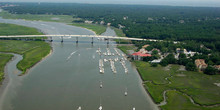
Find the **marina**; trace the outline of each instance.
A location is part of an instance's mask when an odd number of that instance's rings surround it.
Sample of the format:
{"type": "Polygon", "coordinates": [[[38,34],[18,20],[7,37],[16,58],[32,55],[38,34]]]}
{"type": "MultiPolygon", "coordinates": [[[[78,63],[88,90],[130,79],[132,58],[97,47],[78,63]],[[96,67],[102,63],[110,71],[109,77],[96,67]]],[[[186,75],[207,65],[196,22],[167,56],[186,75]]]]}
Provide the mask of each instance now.
{"type": "MultiPolygon", "coordinates": [[[[29,70],[28,73],[23,76],[14,73],[16,65],[6,67],[9,75],[9,82],[0,99],[0,110],[74,110],[95,110],[99,109],[112,110],[131,110],[135,107],[138,110],[153,110],[157,108],[143,87],[141,79],[136,70],[128,60],[127,61],[121,50],[116,49],[118,53],[115,50],[115,42],[110,40],[108,46],[105,40],[98,40],[94,37],[94,44],[91,44],[91,39],[81,37],[78,43],[74,42],[75,38],[64,38],[70,36],[63,36],[65,42],[61,42],[59,37],[52,37],[52,41],[58,41],[60,42],[51,42],[51,46],[53,47],[53,53],[48,57],[29,70]],[[124,74],[125,70],[121,65],[122,57],[129,74],[124,74]],[[112,68],[116,69],[118,74],[113,74],[112,68]],[[128,88],[126,99],[125,96],[125,88],[128,88]],[[111,66],[110,61],[115,63],[111,66]],[[102,54],[106,51],[106,56],[102,54]]],[[[90,35],[95,33],[84,29],[60,23],[34,21],[14,20],[6,20],[1,18],[0,22],[17,24],[36,28],[47,34],[55,34],[60,35],[69,34],[82,35],[86,34],[90,35]],[[45,24],[48,26],[41,25],[39,24],[45,24]],[[53,29],[49,27],[55,27],[53,29]]],[[[107,35],[114,36],[114,31],[108,27],[105,37],[107,35]]]]}

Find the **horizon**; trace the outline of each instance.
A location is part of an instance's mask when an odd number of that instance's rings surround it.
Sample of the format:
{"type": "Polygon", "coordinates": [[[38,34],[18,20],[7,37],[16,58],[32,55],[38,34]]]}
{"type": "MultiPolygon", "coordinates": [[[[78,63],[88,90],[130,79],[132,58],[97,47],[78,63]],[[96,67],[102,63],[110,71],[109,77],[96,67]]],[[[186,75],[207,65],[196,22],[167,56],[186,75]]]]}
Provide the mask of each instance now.
{"type": "MultiPolygon", "coordinates": [[[[116,1],[118,0],[108,1],[107,2],[105,1],[95,0],[95,2],[84,0],[79,2],[75,0],[67,0],[60,2],[62,1],[56,0],[52,0],[54,1],[48,0],[1,0],[0,3],[70,3],[87,4],[98,4],[115,5],[147,5],[164,6],[174,6],[197,7],[220,7],[220,1],[214,0],[206,1],[208,0],[200,0],[188,1],[187,3],[187,0],[183,1],[178,1],[174,0],[168,1],[164,0],[166,1],[157,2],[153,1],[146,2],[148,1],[139,0],[136,2],[126,0],[122,0],[116,1]],[[124,1],[126,2],[121,2],[124,1]]],[[[161,0],[156,0],[159,1],[161,0]]]]}

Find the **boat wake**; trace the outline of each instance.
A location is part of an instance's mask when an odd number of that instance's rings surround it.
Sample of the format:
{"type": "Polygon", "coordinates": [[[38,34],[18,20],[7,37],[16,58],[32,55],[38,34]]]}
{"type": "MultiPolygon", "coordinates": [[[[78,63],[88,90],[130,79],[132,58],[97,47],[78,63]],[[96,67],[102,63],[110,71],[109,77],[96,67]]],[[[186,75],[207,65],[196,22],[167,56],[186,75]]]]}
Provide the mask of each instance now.
{"type": "Polygon", "coordinates": [[[75,51],[71,53],[66,60],[69,61],[69,59],[78,51],[75,51]]]}

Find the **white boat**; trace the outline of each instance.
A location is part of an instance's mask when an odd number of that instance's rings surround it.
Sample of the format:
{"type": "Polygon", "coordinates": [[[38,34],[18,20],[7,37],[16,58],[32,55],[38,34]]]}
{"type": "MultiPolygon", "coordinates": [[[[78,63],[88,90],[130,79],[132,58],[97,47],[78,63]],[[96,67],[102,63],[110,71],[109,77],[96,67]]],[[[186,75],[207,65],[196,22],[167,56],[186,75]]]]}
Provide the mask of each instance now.
{"type": "Polygon", "coordinates": [[[125,92],[125,96],[127,96],[127,92],[125,92]]]}
{"type": "Polygon", "coordinates": [[[103,86],[101,81],[100,84],[100,88],[104,87],[103,86]]]}
{"type": "Polygon", "coordinates": [[[125,69],[125,73],[128,73],[128,71],[129,70],[125,69]]]}
{"type": "Polygon", "coordinates": [[[127,87],[125,91],[125,96],[129,95],[128,94],[127,91],[127,87]]]}
{"type": "Polygon", "coordinates": [[[101,107],[100,105],[99,110],[102,110],[102,106],[101,107]]]}
{"type": "Polygon", "coordinates": [[[132,109],[135,110],[135,108],[132,109]]]}
{"type": "Polygon", "coordinates": [[[109,60],[105,59],[104,58],[104,62],[107,62],[109,60]]]}
{"type": "Polygon", "coordinates": [[[79,106],[77,110],[81,110],[81,106],[79,106]]]}

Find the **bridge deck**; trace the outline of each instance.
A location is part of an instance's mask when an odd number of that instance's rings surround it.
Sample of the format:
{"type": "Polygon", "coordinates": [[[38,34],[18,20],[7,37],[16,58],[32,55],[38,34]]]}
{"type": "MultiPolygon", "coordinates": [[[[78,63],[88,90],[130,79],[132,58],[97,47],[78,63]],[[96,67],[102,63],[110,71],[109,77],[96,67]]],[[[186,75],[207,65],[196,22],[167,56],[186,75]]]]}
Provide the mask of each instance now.
{"type": "Polygon", "coordinates": [[[26,37],[24,38],[29,37],[80,37],[95,38],[100,38],[115,39],[120,39],[129,40],[144,41],[148,41],[146,40],[151,41],[157,41],[159,40],[149,39],[134,38],[127,37],[123,37],[109,36],[94,35],[11,35],[9,36],[0,36],[0,38],[19,38],[26,37]]]}

